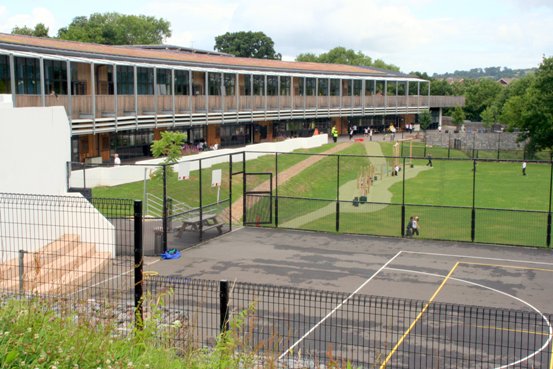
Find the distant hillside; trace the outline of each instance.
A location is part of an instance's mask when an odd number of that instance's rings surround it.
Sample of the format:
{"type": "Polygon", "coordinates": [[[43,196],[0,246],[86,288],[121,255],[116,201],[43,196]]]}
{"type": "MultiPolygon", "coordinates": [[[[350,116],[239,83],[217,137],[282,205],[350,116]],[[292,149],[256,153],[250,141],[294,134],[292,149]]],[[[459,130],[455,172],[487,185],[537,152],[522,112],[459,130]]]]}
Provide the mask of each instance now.
{"type": "Polygon", "coordinates": [[[433,78],[452,78],[456,79],[467,78],[489,78],[493,79],[498,80],[502,78],[514,78],[523,76],[527,74],[536,70],[536,68],[524,69],[512,69],[505,67],[489,67],[487,68],[474,68],[467,71],[456,71],[452,73],[438,74],[434,72],[433,78]]]}

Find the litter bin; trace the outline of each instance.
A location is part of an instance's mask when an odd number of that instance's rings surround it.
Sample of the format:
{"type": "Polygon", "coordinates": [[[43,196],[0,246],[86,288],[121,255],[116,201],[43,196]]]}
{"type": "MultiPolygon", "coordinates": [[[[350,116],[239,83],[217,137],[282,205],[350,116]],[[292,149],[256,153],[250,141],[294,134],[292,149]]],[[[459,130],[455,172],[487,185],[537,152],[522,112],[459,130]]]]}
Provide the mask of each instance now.
{"type": "Polygon", "coordinates": [[[156,255],[160,255],[164,252],[163,247],[163,227],[155,227],[154,230],[154,254],[156,255]]]}

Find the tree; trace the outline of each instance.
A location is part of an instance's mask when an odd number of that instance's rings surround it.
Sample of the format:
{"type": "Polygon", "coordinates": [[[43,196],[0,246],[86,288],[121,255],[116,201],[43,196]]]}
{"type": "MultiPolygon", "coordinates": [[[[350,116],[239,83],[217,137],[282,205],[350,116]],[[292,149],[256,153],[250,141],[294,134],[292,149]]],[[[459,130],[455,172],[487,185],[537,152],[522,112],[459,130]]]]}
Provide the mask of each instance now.
{"type": "Polygon", "coordinates": [[[424,141],[426,144],[426,131],[429,127],[432,121],[432,119],[431,114],[429,110],[426,110],[419,114],[419,120],[420,128],[423,129],[424,135],[424,141]]]}
{"type": "Polygon", "coordinates": [[[281,60],[281,54],[274,51],[274,43],[272,39],[262,32],[241,31],[232,33],[228,32],[223,35],[216,36],[214,50],[234,55],[240,57],[267,59],[272,59],[281,60]]]}
{"type": "Polygon", "coordinates": [[[371,57],[365,55],[360,51],[355,51],[352,49],[347,49],[343,47],[335,47],[327,52],[319,55],[318,56],[312,53],[306,53],[298,55],[295,60],[301,62],[311,62],[335,64],[340,64],[361,66],[376,67],[390,70],[399,71],[398,67],[393,65],[389,65],[380,60],[373,61],[371,57]]]}
{"type": "Polygon", "coordinates": [[[20,27],[17,26],[13,28],[11,33],[14,34],[31,36],[40,37],[49,37],[48,32],[49,34],[49,28],[47,27],[42,23],[37,23],[34,29],[26,26],[20,27]]]}
{"type": "Polygon", "coordinates": [[[463,124],[463,123],[465,119],[465,114],[462,108],[458,106],[454,109],[452,116],[452,120],[454,124],[458,127],[463,124]]]}
{"type": "Polygon", "coordinates": [[[475,121],[479,120],[483,111],[488,107],[491,106],[501,93],[502,87],[498,82],[488,79],[482,79],[478,80],[465,80],[466,87],[466,91],[465,95],[466,99],[466,103],[464,109],[468,119],[475,121]]]}
{"type": "Polygon", "coordinates": [[[521,132],[518,139],[522,141],[528,139],[527,150],[530,155],[540,150],[553,148],[553,58],[544,58],[526,90],[520,95],[510,97],[506,102],[503,108],[502,116],[511,127],[519,128],[521,132]]]}
{"type": "Polygon", "coordinates": [[[82,16],[74,18],[72,22],[67,27],[61,28],[58,32],[58,38],[65,40],[69,40],[110,45],[132,45],[161,44],[165,38],[171,36],[170,23],[162,18],[158,19],[154,17],[141,15],[137,16],[133,15],[127,15],[116,13],[95,13],[88,17],[82,16]]]}
{"type": "Polygon", "coordinates": [[[482,122],[485,127],[490,127],[497,122],[498,110],[497,106],[494,104],[485,108],[485,110],[480,114],[482,122]]]}
{"type": "Polygon", "coordinates": [[[182,155],[182,148],[184,141],[186,138],[186,134],[181,132],[173,131],[161,131],[161,137],[159,140],[155,140],[151,145],[152,156],[157,157],[165,156],[164,164],[176,164],[182,155]]]}

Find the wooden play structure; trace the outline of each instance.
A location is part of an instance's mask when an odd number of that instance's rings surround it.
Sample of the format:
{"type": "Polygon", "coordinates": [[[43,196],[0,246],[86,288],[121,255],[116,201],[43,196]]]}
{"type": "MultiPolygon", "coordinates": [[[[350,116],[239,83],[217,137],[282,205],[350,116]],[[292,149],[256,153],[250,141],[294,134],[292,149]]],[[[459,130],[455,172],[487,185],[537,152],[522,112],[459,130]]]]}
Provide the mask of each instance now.
{"type": "Polygon", "coordinates": [[[362,167],[358,177],[357,187],[360,192],[360,196],[368,196],[372,183],[375,173],[375,169],[373,165],[369,164],[368,166],[362,167]]]}

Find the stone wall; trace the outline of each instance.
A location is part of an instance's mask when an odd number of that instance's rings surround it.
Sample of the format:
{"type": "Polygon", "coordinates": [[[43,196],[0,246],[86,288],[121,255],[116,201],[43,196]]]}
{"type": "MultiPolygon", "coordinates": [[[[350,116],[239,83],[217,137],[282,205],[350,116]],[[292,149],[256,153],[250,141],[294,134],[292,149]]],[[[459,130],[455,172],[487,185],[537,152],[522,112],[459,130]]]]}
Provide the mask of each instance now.
{"type": "Polygon", "coordinates": [[[518,133],[511,133],[507,132],[497,133],[485,133],[475,132],[471,133],[465,132],[454,133],[449,129],[447,134],[443,129],[441,133],[436,130],[431,130],[426,132],[426,139],[427,145],[434,146],[450,147],[455,149],[468,150],[524,150],[525,142],[517,142],[518,133]]]}

